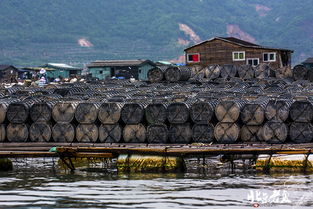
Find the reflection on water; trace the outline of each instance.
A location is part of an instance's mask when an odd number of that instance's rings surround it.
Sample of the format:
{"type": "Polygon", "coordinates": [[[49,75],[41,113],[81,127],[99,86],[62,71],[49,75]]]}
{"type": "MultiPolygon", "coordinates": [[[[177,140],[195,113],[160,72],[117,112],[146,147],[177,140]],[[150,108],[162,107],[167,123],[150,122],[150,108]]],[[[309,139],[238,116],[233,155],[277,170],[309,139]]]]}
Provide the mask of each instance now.
{"type": "Polygon", "coordinates": [[[313,202],[312,181],[313,175],[296,174],[292,175],[282,174],[278,175],[244,174],[220,175],[204,173],[148,174],[117,174],[116,172],[104,173],[97,173],[77,172],[73,174],[55,172],[51,169],[25,170],[20,169],[9,173],[0,173],[0,208],[105,208],[223,208],[227,207],[232,208],[253,208],[252,204],[256,203],[260,204],[260,208],[272,207],[279,208],[309,208],[313,206],[313,202]]]}

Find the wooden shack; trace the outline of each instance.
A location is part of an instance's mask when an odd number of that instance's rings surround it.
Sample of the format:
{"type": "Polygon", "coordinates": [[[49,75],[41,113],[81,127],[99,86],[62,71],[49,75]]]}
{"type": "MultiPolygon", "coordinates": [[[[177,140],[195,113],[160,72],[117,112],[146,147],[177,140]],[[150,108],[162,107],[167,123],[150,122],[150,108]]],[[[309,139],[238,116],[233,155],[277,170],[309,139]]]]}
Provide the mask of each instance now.
{"type": "Polygon", "coordinates": [[[46,72],[45,73],[47,78],[49,81],[53,81],[56,78],[71,78],[81,74],[82,72],[82,68],[79,68],[71,66],[66,64],[60,63],[47,63],[47,64],[37,67],[24,67],[22,70],[25,75],[24,77],[28,78],[26,79],[30,79],[33,77],[38,77],[40,73],[39,73],[43,68],[46,72]]]}
{"type": "Polygon", "coordinates": [[[74,77],[78,75],[81,75],[82,69],[83,68],[79,68],[71,66],[67,64],[59,63],[48,63],[40,67],[46,69],[47,77],[49,79],[57,78],[60,77],[65,78],[69,78],[74,77]]]}
{"type": "Polygon", "coordinates": [[[17,82],[18,73],[18,69],[11,65],[0,65],[0,82],[3,83],[12,83],[17,82]]]}
{"type": "Polygon", "coordinates": [[[271,67],[276,68],[291,66],[291,55],[294,51],[287,49],[274,48],[262,46],[242,40],[232,37],[215,37],[210,39],[189,47],[185,49],[186,63],[188,65],[198,65],[207,66],[213,64],[217,64],[221,65],[226,64],[240,65],[249,64],[253,66],[256,66],[261,63],[268,63],[271,67]]]}
{"type": "Polygon", "coordinates": [[[139,80],[147,80],[147,74],[150,69],[154,67],[155,67],[155,63],[149,60],[99,60],[93,62],[88,65],[87,66],[92,76],[100,79],[104,79],[114,77],[112,76],[118,77],[122,77],[126,79],[128,79],[132,77],[139,80]]]}

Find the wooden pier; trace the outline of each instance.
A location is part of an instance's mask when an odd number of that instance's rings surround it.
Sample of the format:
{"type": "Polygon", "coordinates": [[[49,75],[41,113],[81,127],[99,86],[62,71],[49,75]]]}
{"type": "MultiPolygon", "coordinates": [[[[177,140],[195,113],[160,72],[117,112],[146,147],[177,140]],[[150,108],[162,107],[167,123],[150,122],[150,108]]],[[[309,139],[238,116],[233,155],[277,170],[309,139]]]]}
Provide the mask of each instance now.
{"type": "Polygon", "coordinates": [[[37,157],[88,157],[107,158],[116,157],[120,154],[134,154],[151,155],[174,156],[182,157],[195,156],[202,157],[216,155],[231,155],[248,154],[252,155],[269,154],[269,155],[276,154],[305,154],[310,155],[313,151],[313,143],[297,144],[277,144],[273,145],[265,144],[203,144],[199,143],[189,144],[147,144],[105,143],[101,144],[83,143],[0,143],[0,158],[37,157]]]}

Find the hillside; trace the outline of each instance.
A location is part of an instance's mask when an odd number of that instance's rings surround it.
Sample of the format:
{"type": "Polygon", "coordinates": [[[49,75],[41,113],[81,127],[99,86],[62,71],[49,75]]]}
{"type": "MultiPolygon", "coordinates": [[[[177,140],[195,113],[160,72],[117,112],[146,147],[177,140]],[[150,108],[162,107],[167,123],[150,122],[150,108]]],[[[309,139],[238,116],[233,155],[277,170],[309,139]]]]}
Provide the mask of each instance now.
{"type": "Polygon", "coordinates": [[[183,54],[183,49],[197,42],[216,36],[234,36],[263,45],[276,47],[289,48],[295,50],[293,60],[295,64],[309,56],[313,56],[313,6],[309,0],[296,1],[292,0],[229,0],[225,1],[213,0],[160,0],[156,1],[142,0],[129,1],[125,0],[104,1],[100,0],[56,0],[52,1],[44,0],[1,0],[0,5],[0,63],[23,65],[41,64],[47,62],[64,62],[74,64],[83,64],[98,59],[123,59],[146,58],[154,60],[169,60],[176,59],[183,54]]]}

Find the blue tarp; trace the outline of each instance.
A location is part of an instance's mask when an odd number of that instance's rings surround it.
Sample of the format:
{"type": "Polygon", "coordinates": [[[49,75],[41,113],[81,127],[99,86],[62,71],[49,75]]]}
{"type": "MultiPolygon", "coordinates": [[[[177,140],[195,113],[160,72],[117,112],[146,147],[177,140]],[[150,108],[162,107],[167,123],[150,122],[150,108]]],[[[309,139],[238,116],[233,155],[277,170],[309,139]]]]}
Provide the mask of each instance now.
{"type": "Polygon", "coordinates": [[[176,66],[185,66],[185,63],[175,63],[176,66]]]}

